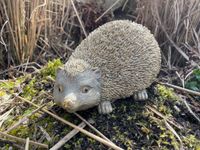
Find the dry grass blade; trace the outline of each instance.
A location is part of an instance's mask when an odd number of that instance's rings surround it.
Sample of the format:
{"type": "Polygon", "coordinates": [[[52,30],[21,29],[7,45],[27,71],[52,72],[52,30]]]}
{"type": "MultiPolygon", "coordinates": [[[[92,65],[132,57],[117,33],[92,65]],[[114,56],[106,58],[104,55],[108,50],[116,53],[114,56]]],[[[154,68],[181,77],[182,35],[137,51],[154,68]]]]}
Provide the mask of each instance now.
{"type": "Polygon", "coordinates": [[[186,106],[191,115],[199,122],[200,125],[200,119],[192,110],[186,100],[187,99],[183,99],[179,96],[186,106]]]}
{"type": "Polygon", "coordinates": [[[45,15],[42,15],[42,13],[46,13],[46,7],[44,7],[47,3],[47,1],[45,0],[43,4],[41,5],[40,6],[41,0],[29,1],[20,0],[12,1],[11,1],[4,0],[0,1],[0,6],[4,9],[0,11],[4,14],[1,19],[8,23],[5,26],[6,31],[1,35],[1,42],[3,42],[4,47],[6,53],[9,53],[12,63],[16,64],[23,63],[32,58],[34,50],[35,50],[37,41],[39,40],[40,32],[41,34],[41,29],[44,25],[46,20],[45,15]],[[2,38],[6,40],[2,41],[2,38]],[[8,49],[11,52],[7,52],[8,49]]]}
{"type": "Polygon", "coordinates": [[[41,126],[39,126],[39,128],[47,140],[48,142],[52,141],[52,139],[45,129],[41,126]]]}
{"type": "MultiPolygon", "coordinates": [[[[200,28],[199,29],[200,22],[199,17],[200,19],[200,9],[199,0],[164,0],[166,1],[154,0],[149,1],[147,0],[140,0],[137,4],[137,15],[136,21],[148,27],[152,32],[158,41],[163,51],[163,53],[166,57],[165,63],[170,66],[173,66],[186,60],[189,61],[191,60],[191,54],[195,54],[198,58],[199,52],[199,44],[200,28]],[[170,59],[170,64],[168,63],[170,59]],[[183,57],[185,60],[182,60],[183,57]]],[[[194,65],[198,65],[195,62],[194,65]]]]}
{"type": "Polygon", "coordinates": [[[23,67],[25,66],[26,67],[30,65],[30,67],[34,68],[34,70],[38,71],[38,69],[32,65],[35,65],[39,68],[41,69],[42,67],[37,63],[33,62],[29,62],[29,63],[20,64],[20,65],[10,68],[1,72],[0,71],[0,75],[3,74],[4,74],[14,69],[24,68],[23,67]]]}
{"type": "Polygon", "coordinates": [[[0,128],[6,119],[7,121],[7,118],[13,110],[15,108],[13,108],[11,109],[3,114],[3,115],[0,116],[0,128]]]}
{"type": "Polygon", "coordinates": [[[8,51],[7,46],[3,38],[3,34],[4,28],[8,22],[8,20],[6,20],[1,29],[0,36],[1,40],[0,43],[5,47],[6,53],[8,51]]]}
{"type": "Polygon", "coordinates": [[[42,106],[38,108],[31,113],[21,119],[15,124],[13,125],[4,132],[5,133],[7,133],[21,125],[21,124],[29,119],[29,117],[30,117],[34,114],[36,113],[44,107],[46,105],[42,105],[42,106]]]}
{"type": "MultiPolygon", "coordinates": [[[[116,150],[121,150],[123,149],[115,145],[114,144],[107,141],[102,138],[99,137],[79,127],[68,121],[63,119],[47,110],[43,108],[42,107],[42,111],[48,114],[58,120],[74,128],[75,129],[76,129],[86,135],[96,140],[105,145],[107,145],[107,146],[116,150]]],[[[15,96],[16,97],[23,101],[28,103],[38,108],[39,108],[39,106],[21,97],[16,95],[17,94],[14,94],[15,96]]]]}
{"type": "MultiPolygon", "coordinates": [[[[24,144],[26,143],[26,139],[21,138],[11,135],[10,135],[6,133],[4,133],[0,131],[0,135],[13,140],[24,144]]],[[[42,148],[48,149],[48,145],[40,143],[33,141],[30,140],[29,143],[32,145],[38,146],[42,148]]]]}
{"type": "Polygon", "coordinates": [[[77,113],[74,113],[76,116],[84,122],[93,130],[100,136],[106,140],[114,144],[112,141],[111,141],[99,131],[93,126],[90,124],[91,123],[86,120],[81,116],[77,113]]]}
{"type": "Polygon", "coordinates": [[[183,143],[180,137],[177,133],[172,127],[166,120],[164,120],[166,127],[176,136],[180,143],[180,150],[184,150],[183,147],[183,143]]]}
{"type": "Polygon", "coordinates": [[[81,20],[77,10],[73,1],[74,0],[70,0],[71,2],[77,17],[81,26],[84,33],[85,37],[87,37],[87,33],[84,26],[82,21],[81,20]]]}
{"type": "Polygon", "coordinates": [[[147,107],[146,105],[147,108],[160,117],[168,122],[174,126],[179,129],[183,129],[183,127],[181,125],[170,120],[159,112],[155,109],[152,107],[148,105],[147,107]]]}
{"type": "MultiPolygon", "coordinates": [[[[64,137],[57,143],[51,148],[49,149],[52,150],[58,150],[60,148],[68,141],[78,133],[79,131],[75,129],[74,129],[64,137]]],[[[78,127],[83,128],[86,126],[85,122],[83,122],[79,124],[78,127]]]]}
{"type": "Polygon", "coordinates": [[[95,22],[97,22],[106,14],[118,3],[121,1],[119,0],[118,0],[110,6],[104,13],[95,20],[95,22]]]}

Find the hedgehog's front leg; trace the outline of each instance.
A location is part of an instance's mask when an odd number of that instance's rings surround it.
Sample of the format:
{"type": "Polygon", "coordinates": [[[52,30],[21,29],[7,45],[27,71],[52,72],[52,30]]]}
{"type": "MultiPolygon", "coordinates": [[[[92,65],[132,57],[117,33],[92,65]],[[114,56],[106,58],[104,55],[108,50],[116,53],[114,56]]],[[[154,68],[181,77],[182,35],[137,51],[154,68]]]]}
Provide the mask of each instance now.
{"type": "Polygon", "coordinates": [[[102,101],[98,106],[98,112],[101,114],[107,114],[112,112],[113,110],[112,106],[110,101],[102,101]]]}
{"type": "Polygon", "coordinates": [[[136,92],[135,94],[134,92],[134,99],[137,100],[144,100],[148,99],[148,95],[146,89],[144,89],[144,90],[136,92]]]}

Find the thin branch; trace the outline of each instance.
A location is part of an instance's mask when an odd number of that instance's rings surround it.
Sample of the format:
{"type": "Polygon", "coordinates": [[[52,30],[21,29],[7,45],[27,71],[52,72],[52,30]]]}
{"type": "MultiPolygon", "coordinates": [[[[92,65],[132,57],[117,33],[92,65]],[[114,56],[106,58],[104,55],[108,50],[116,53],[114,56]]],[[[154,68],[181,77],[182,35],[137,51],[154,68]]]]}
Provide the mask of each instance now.
{"type": "Polygon", "coordinates": [[[112,4],[102,15],[95,20],[95,22],[97,22],[106,14],[117,4],[120,0],[116,0],[118,1],[114,1],[116,2],[112,4]]]}
{"type": "Polygon", "coordinates": [[[111,141],[99,131],[86,120],[81,116],[77,113],[74,113],[76,116],[84,122],[93,130],[100,136],[106,140],[114,144],[112,141],[111,141]]]}
{"type": "Polygon", "coordinates": [[[164,120],[166,127],[176,136],[180,143],[180,150],[184,150],[183,147],[183,143],[180,137],[170,124],[166,121],[168,120],[164,120]]]}
{"type": "Polygon", "coordinates": [[[74,10],[78,19],[81,26],[83,30],[85,37],[87,37],[87,33],[84,27],[82,20],[81,20],[77,10],[73,1],[74,0],[70,0],[72,4],[74,10]]]}
{"type": "MultiPolygon", "coordinates": [[[[9,69],[5,70],[4,71],[0,72],[0,75],[8,72],[11,71],[11,70],[19,68],[19,67],[23,67],[28,65],[37,65],[37,67],[42,68],[38,63],[35,62],[31,62],[27,64],[28,63],[21,64],[17,66],[14,66],[15,67],[9,68],[9,69]]],[[[32,67],[34,70],[39,70],[33,66],[32,67]]],[[[30,66],[31,67],[31,66],[30,66]]]]}
{"type": "Polygon", "coordinates": [[[165,85],[172,88],[185,92],[187,92],[187,93],[195,95],[200,96],[200,92],[198,92],[184,88],[180,87],[181,86],[171,85],[173,84],[159,82],[159,84],[165,85]]]}
{"type": "Polygon", "coordinates": [[[25,150],[29,150],[29,147],[30,141],[29,137],[26,139],[25,150]]]}
{"type": "MultiPolygon", "coordinates": [[[[58,150],[60,148],[73,137],[79,132],[78,130],[74,129],[70,132],[57,143],[51,148],[49,149],[52,150],[58,150]]],[[[87,125],[86,124],[85,122],[81,122],[78,126],[78,127],[83,128],[87,125]]]]}
{"type": "Polygon", "coordinates": [[[183,101],[191,115],[200,123],[200,119],[192,110],[186,100],[187,99],[181,98],[179,95],[179,98],[183,101]]]}

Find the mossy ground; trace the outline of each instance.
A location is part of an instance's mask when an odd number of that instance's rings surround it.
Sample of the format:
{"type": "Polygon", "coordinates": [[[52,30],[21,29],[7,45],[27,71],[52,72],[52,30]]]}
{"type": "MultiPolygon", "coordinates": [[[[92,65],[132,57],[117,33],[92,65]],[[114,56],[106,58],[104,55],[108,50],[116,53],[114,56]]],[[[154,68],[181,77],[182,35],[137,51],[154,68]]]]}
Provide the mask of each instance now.
{"type": "MultiPolygon", "coordinates": [[[[181,138],[184,148],[198,150],[200,149],[200,125],[188,111],[173,89],[168,88],[162,85],[152,85],[148,90],[150,97],[147,101],[136,101],[131,97],[124,99],[118,100],[113,103],[114,111],[108,115],[99,115],[96,108],[94,108],[78,113],[86,119],[92,118],[95,121],[94,126],[108,138],[119,146],[125,149],[180,149],[180,142],[173,132],[167,127],[164,119],[160,117],[150,110],[149,111],[148,106],[152,107],[163,115],[182,127],[181,129],[174,126],[169,123],[181,138]]],[[[61,117],[72,122],[73,123],[78,125],[81,121],[75,116],[69,113],[57,106],[50,107],[53,105],[52,101],[52,97],[47,95],[52,95],[53,81],[49,80],[49,77],[55,78],[55,69],[62,64],[59,60],[56,60],[51,62],[42,70],[36,75],[22,77],[13,81],[7,81],[1,84],[0,92],[1,100],[3,96],[8,95],[13,98],[12,93],[20,93],[21,96],[35,103],[40,105],[48,103],[47,108],[49,109],[61,117]],[[18,88],[16,88],[20,84],[21,93],[18,88]]],[[[40,141],[47,144],[51,147],[59,141],[63,137],[73,129],[46,114],[39,112],[31,116],[29,120],[8,133],[23,138],[29,137],[35,141],[40,141]],[[41,131],[41,127],[48,133],[51,138],[49,142],[41,131]]],[[[0,130],[4,131],[14,124],[19,120],[32,112],[35,108],[26,103],[22,103],[18,100],[14,100],[12,104],[8,105],[7,110],[13,108],[12,113],[7,118],[1,127],[0,130]]],[[[96,149],[106,150],[109,148],[90,138],[89,138],[81,133],[79,133],[63,146],[61,149],[89,149],[87,150],[96,149]]],[[[2,141],[0,145],[4,149],[8,149],[9,145],[17,149],[10,143],[2,141]]],[[[94,133],[88,126],[86,129],[94,133]]],[[[196,111],[197,115],[200,115],[200,111],[196,111]]]]}

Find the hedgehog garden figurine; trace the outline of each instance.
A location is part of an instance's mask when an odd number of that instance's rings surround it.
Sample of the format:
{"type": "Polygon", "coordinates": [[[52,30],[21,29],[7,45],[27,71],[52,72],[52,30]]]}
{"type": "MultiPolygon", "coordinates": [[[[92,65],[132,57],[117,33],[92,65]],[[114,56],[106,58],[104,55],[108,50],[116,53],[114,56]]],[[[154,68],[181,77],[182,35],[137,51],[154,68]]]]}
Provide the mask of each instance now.
{"type": "Polygon", "coordinates": [[[159,72],[161,63],[161,58],[160,49],[157,42],[154,37],[147,28],[139,24],[126,20],[118,20],[109,22],[101,26],[89,34],[87,38],[83,40],[70,57],[64,67],[57,69],[56,78],[54,89],[54,101],[69,112],[73,112],[90,108],[98,105],[98,109],[99,113],[106,114],[112,112],[113,109],[111,103],[114,100],[131,96],[132,95],[137,99],[145,99],[149,98],[145,89],[151,85],[159,72]]]}

